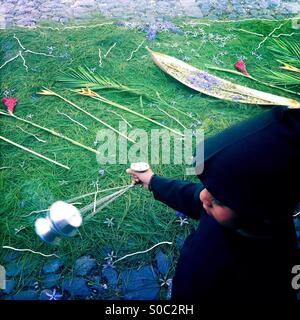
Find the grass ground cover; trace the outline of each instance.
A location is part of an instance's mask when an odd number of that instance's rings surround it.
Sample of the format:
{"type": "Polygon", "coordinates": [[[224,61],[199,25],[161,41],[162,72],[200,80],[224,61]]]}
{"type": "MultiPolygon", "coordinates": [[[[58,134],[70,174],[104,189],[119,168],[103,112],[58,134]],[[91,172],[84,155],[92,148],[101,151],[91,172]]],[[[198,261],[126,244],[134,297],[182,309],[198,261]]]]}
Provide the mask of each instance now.
{"type": "MultiPolygon", "coordinates": [[[[215,22],[192,19],[177,19],[173,22],[180,30],[175,33],[168,30],[159,32],[153,40],[147,40],[144,31],[115,23],[109,23],[98,18],[88,23],[86,28],[64,28],[60,25],[49,25],[45,23],[41,28],[9,28],[1,31],[0,44],[1,67],[0,72],[2,97],[6,94],[18,98],[15,115],[59,132],[92,148],[97,148],[96,139],[97,131],[105,127],[61,100],[36,94],[44,87],[51,88],[116,128],[122,116],[134,127],[149,130],[158,127],[132,114],[114,109],[108,105],[73,93],[55,80],[64,72],[84,66],[108,78],[119,82],[129,87],[138,89],[141,95],[126,91],[103,90],[103,96],[172,128],[181,130],[179,123],[165,114],[160,109],[170,113],[188,128],[202,128],[208,136],[225,128],[234,123],[263,111],[263,107],[222,101],[198,93],[179,83],[158,69],[153,62],[145,47],[174,56],[204,70],[211,66],[230,68],[240,58],[246,62],[248,72],[257,78],[261,77],[259,69],[277,68],[278,64],[272,57],[272,52],[268,47],[274,35],[294,33],[289,20],[249,20],[233,22],[215,22]],[[167,104],[157,102],[156,91],[167,104]],[[83,125],[75,124],[62,112],[83,125]],[[19,54],[16,59],[5,63],[19,54]]],[[[131,190],[95,216],[80,228],[80,233],[74,238],[66,239],[56,248],[41,241],[34,232],[33,224],[36,218],[45,214],[31,212],[45,209],[57,199],[63,200],[95,191],[98,180],[99,190],[128,184],[130,180],[125,171],[128,165],[99,165],[94,154],[11,117],[1,116],[1,135],[69,166],[69,171],[36,158],[4,142],[0,141],[1,153],[0,175],[1,197],[0,222],[0,246],[11,246],[17,248],[27,248],[47,254],[55,254],[63,258],[70,271],[76,258],[89,254],[95,257],[100,265],[105,263],[102,252],[104,248],[114,251],[118,258],[135,251],[144,250],[162,241],[171,241],[175,245],[162,247],[174,261],[169,276],[171,278],[179,251],[175,244],[178,238],[187,236],[196,225],[192,220],[181,226],[173,210],[155,201],[148,191],[137,188],[131,190]],[[114,224],[110,227],[105,221],[112,218],[114,224]],[[39,141],[28,132],[36,135],[45,142],[39,141]]],[[[38,279],[41,275],[41,266],[48,258],[25,252],[18,256],[18,261],[25,271],[30,265],[31,274],[22,273],[17,287],[21,289],[26,278],[33,276],[38,279]]],[[[213,70],[209,72],[250,87],[295,99],[295,95],[265,86],[234,74],[226,74],[213,70]]],[[[158,174],[197,182],[197,177],[185,176],[184,165],[153,165],[153,170],[158,174]]],[[[130,257],[119,262],[118,269],[149,263],[153,257],[151,253],[130,257]]],[[[82,207],[93,200],[93,196],[82,201],[82,207]]],[[[0,249],[0,257],[4,257],[8,249],[0,249]]],[[[294,41],[300,41],[300,35],[293,35],[294,41]]]]}

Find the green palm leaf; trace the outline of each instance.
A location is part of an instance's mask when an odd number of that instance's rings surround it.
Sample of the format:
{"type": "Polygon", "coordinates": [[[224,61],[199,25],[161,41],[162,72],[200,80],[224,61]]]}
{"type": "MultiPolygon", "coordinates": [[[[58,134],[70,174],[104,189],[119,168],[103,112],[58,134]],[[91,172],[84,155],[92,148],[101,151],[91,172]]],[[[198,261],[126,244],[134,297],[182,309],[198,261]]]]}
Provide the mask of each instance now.
{"type": "Polygon", "coordinates": [[[300,65],[300,45],[297,41],[293,40],[282,40],[278,39],[273,41],[271,46],[269,48],[274,55],[277,62],[278,62],[282,65],[278,67],[282,70],[272,70],[264,68],[261,69],[262,75],[268,79],[273,85],[282,86],[287,86],[299,88],[300,82],[300,75],[299,71],[300,65]]]}
{"type": "Polygon", "coordinates": [[[282,72],[269,70],[265,70],[265,73],[268,74],[268,77],[274,84],[282,86],[284,85],[291,86],[300,86],[300,74],[288,72],[282,72]]]}
{"type": "MultiPolygon", "coordinates": [[[[116,81],[92,71],[86,66],[84,67],[78,67],[78,69],[70,69],[69,72],[63,72],[60,77],[56,80],[64,84],[66,87],[74,89],[89,89],[93,91],[98,91],[102,90],[107,89],[115,90],[119,92],[128,92],[139,96],[140,98],[143,97],[158,104],[163,103],[169,107],[174,109],[174,107],[167,104],[161,97],[157,98],[151,96],[151,92],[158,94],[154,89],[148,87],[147,90],[140,89],[129,87],[117,81],[116,81]]],[[[179,121],[175,117],[168,114],[162,109],[158,108],[159,110],[171,119],[179,123],[179,121]]],[[[183,127],[182,123],[179,124],[183,127]]],[[[177,111],[179,110],[175,108],[177,111]]]]}
{"type": "Polygon", "coordinates": [[[142,94],[138,89],[134,89],[124,85],[117,81],[108,78],[90,70],[88,67],[80,67],[77,69],[72,69],[68,72],[64,72],[61,76],[57,78],[57,81],[62,82],[66,86],[70,88],[76,89],[81,88],[89,88],[95,91],[107,89],[113,89],[113,90],[129,92],[137,94],[142,94]]]}
{"type": "Polygon", "coordinates": [[[296,67],[300,67],[300,44],[297,42],[293,40],[286,41],[278,40],[274,40],[274,43],[269,48],[275,55],[275,56],[281,63],[285,63],[290,64],[296,67]]]}

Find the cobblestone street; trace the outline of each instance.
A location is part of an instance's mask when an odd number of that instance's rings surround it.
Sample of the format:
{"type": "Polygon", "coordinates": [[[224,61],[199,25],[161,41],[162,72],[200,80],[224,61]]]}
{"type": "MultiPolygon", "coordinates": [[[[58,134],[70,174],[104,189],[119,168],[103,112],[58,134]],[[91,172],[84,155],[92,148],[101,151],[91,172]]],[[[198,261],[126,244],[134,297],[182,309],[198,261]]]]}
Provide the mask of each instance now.
{"type": "Polygon", "coordinates": [[[141,0],[137,1],[129,0],[121,0],[117,1],[105,0],[60,0],[56,1],[44,0],[29,1],[25,0],[0,0],[0,23],[2,27],[14,24],[24,26],[31,26],[36,24],[42,20],[51,20],[62,23],[67,22],[70,18],[83,19],[93,13],[100,13],[108,17],[127,18],[140,21],[146,20],[152,17],[185,16],[198,17],[205,17],[211,19],[218,19],[222,18],[233,19],[255,17],[262,17],[267,18],[278,17],[284,17],[289,15],[296,16],[300,11],[300,3],[296,0],[217,0],[141,0]]]}

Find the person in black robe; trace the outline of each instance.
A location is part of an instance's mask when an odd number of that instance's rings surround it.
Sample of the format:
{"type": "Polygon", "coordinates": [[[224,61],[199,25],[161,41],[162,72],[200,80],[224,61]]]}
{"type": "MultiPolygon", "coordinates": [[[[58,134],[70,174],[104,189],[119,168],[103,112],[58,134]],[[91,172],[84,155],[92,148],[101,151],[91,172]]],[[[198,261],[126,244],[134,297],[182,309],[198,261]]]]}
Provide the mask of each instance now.
{"type": "Polygon", "coordinates": [[[136,182],[141,182],[153,192],[154,198],[194,219],[201,219],[197,230],[188,236],[181,250],[172,284],[172,299],[205,302],[260,302],[291,301],[296,300],[297,291],[291,285],[293,275],[291,271],[294,265],[300,264],[299,252],[293,218],[294,211],[300,199],[300,110],[278,106],[235,125],[205,140],[204,145],[204,169],[197,173],[198,164],[196,160],[196,171],[201,183],[193,183],[162,177],[153,173],[151,169],[143,173],[127,170],[136,182]]]}

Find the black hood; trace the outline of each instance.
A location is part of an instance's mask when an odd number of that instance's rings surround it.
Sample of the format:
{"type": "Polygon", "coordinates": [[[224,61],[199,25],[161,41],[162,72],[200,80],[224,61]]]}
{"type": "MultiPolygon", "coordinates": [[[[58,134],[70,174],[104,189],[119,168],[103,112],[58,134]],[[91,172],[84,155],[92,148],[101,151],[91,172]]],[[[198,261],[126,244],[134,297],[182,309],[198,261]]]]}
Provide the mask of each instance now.
{"type": "Polygon", "coordinates": [[[210,193],[218,200],[244,217],[269,219],[292,213],[300,199],[300,109],[291,109],[279,106],[228,128],[216,135],[206,139],[204,143],[204,169],[198,176],[210,193]]]}

